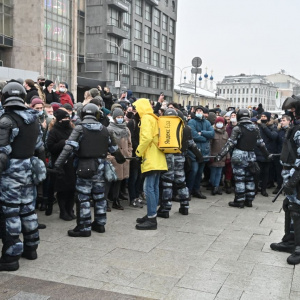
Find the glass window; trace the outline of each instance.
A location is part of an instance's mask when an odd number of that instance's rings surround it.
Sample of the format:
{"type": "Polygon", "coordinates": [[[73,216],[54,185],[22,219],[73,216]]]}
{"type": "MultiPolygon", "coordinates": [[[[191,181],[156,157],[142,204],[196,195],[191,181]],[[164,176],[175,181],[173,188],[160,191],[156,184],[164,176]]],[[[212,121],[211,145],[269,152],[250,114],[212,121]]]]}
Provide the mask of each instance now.
{"type": "Polygon", "coordinates": [[[162,90],[166,90],[166,77],[161,77],[160,80],[160,89],[162,90]]]}
{"type": "Polygon", "coordinates": [[[172,90],[172,87],[173,83],[171,78],[167,78],[167,85],[166,90],[172,90]]]}
{"type": "Polygon", "coordinates": [[[135,13],[138,15],[142,16],[142,2],[143,1],[139,0],[134,1],[136,2],[135,7],[135,13]]]}
{"type": "Polygon", "coordinates": [[[159,67],[159,53],[153,52],[153,65],[159,67]]]}
{"type": "Polygon", "coordinates": [[[151,42],[151,28],[147,26],[145,26],[144,33],[144,39],[145,43],[146,43],[150,44],[151,42]]]}
{"type": "Polygon", "coordinates": [[[107,41],[107,52],[109,53],[118,54],[118,41],[119,43],[118,39],[112,36],[109,36],[109,40],[110,42],[107,41]]]}
{"type": "Polygon", "coordinates": [[[108,76],[110,81],[116,81],[118,78],[118,65],[114,63],[108,62],[107,66],[108,68],[108,76]]]}
{"type": "Polygon", "coordinates": [[[143,76],[143,86],[146,87],[150,87],[150,74],[146,73],[144,73],[143,76]]]}
{"type": "Polygon", "coordinates": [[[120,22],[119,13],[118,11],[110,7],[109,6],[108,14],[109,12],[109,16],[108,23],[109,25],[113,25],[119,27],[120,22]]]}
{"type": "Polygon", "coordinates": [[[138,39],[142,39],[142,23],[141,23],[137,21],[135,21],[135,38],[138,39]]]}
{"type": "Polygon", "coordinates": [[[158,32],[154,30],[153,35],[153,44],[155,47],[159,47],[159,32],[158,32]]]}
{"type": "Polygon", "coordinates": [[[173,59],[169,58],[168,59],[168,70],[173,72],[174,63],[173,59]]]}
{"type": "Polygon", "coordinates": [[[157,89],[158,87],[157,81],[158,81],[156,76],[155,75],[151,75],[151,87],[157,89]]]}
{"type": "Polygon", "coordinates": [[[141,47],[137,45],[134,45],[134,60],[137,61],[141,61],[141,47]]]}
{"type": "Polygon", "coordinates": [[[171,34],[175,34],[175,21],[171,19],[170,18],[169,25],[169,30],[171,34]]]}
{"type": "Polygon", "coordinates": [[[174,53],[174,40],[173,39],[169,39],[169,53],[175,54],[174,53]]]}
{"type": "Polygon", "coordinates": [[[166,30],[167,32],[168,28],[168,16],[164,14],[163,13],[162,20],[162,26],[163,30],[166,30]]]}
{"type": "Polygon", "coordinates": [[[137,70],[133,70],[133,85],[135,85],[139,86],[140,84],[140,76],[138,71],[137,70]]]}
{"type": "Polygon", "coordinates": [[[154,24],[158,26],[160,26],[160,11],[155,8],[154,9],[154,24]]]}
{"type": "Polygon", "coordinates": [[[162,36],[162,42],[161,46],[162,50],[165,50],[166,52],[167,48],[167,36],[163,35],[162,36]]]}
{"type": "Polygon", "coordinates": [[[150,52],[151,54],[150,50],[146,49],[144,49],[144,63],[146,63],[150,65],[151,63],[151,61],[150,52]]]}
{"type": "Polygon", "coordinates": [[[161,58],[161,68],[166,69],[167,68],[166,64],[167,60],[166,56],[162,55],[161,58]]]}
{"type": "Polygon", "coordinates": [[[145,3],[145,19],[149,21],[151,21],[152,18],[151,7],[148,3],[145,3]]]}

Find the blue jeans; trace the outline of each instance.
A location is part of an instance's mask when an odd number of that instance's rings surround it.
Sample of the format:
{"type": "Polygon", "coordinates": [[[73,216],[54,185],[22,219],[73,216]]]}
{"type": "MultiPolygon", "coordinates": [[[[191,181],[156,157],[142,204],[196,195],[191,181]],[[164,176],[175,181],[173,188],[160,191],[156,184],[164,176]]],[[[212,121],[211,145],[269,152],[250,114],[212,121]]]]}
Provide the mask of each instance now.
{"type": "Polygon", "coordinates": [[[146,197],[147,205],[147,216],[150,217],[156,217],[157,208],[159,200],[159,187],[160,173],[159,171],[155,171],[150,174],[145,177],[143,189],[146,197]]]}
{"type": "Polygon", "coordinates": [[[222,171],[223,167],[215,167],[211,166],[210,169],[210,182],[213,187],[219,187],[220,182],[222,174],[222,171]]]}
{"type": "Polygon", "coordinates": [[[198,192],[200,189],[200,185],[202,178],[202,176],[205,165],[206,162],[199,163],[195,161],[193,161],[191,166],[191,170],[188,175],[187,178],[186,183],[190,193],[194,192],[198,192]]]}

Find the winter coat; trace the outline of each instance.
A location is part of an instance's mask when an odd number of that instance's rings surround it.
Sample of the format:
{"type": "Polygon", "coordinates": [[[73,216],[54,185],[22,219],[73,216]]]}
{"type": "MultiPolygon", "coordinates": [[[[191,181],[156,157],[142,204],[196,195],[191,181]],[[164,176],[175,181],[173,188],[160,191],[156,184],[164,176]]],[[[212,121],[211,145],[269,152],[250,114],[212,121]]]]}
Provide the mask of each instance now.
{"type": "MultiPolygon", "coordinates": [[[[226,128],[219,129],[215,127],[214,126],[215,133],[213,138],[210,142],[211,148],[211,156],[215,156],[219,153],[220,153],[222,149],[226,143],[228,139],[228,135],[225,129],[226,128]]],[[[229,153],[226,154],[221,161],[217,162],[212,162],[210,165],[210,166],[215,167],[224,167],[225,165],[225,160],[230,158],[229,153]]]]}
{"type": "Polygon", "coordinates": [[[226,131],[228,135],[228,139],[231,135],[232,131],[232,129],[237,125],[233,126],[231,122],[229,122],[226,127],[226,131]]]}
{"type": "MultiPolygon", "coordinates": [[[[203,156],[209,156],[210,154],[210,141],[214,136],[214,130],[209,121],[204,118],[200,119],[196,117],[195,118],[190,120],[188,124],[190,127],[192,132],[192,136],[197,146],[201,151],[203,156]],[[201,134],[198,133],[201,132],[201,134]]],[[[194,153],[193,155],[189,149],[188,154],[192,160],[193,161],[195,161],[195,158],[194,153]]],[[[204,160],[208,162],[208,159],[204,160]]]]}
{"type": "Polygon", "coordinates": [[[277,147],[277,151],[274,153],[281,153],[283,145],[283,142],[285,138],[285,135],[287,131],[289,128],[289,127],[285,129],[286,128],[282,128],[281,124],[278,124],[277,131],[278,129],[278,135],[276,143],[277,147]]]}
{"type": "Polygon", "coordinates": [[[48,104],[52,104],[50,103],[55,102],[59,103],[59,96],[53,91],[50,93],[46,87],[44,91],[46,100],[47,105],[48,104]]]}
{"type": "MultiPolygon", "coordinates": [[[[257,124],[260,131],[261,138],[262,138],[264,142],[266,147],[270,154],[275,153],[276,153],[277,149],[277,143],[278,133],[276,125],[275,125],[273,120],[272,119],[265,124],[261,123],[261,120],[258,120],[257,124]]],[[[267,162],[266,158],[262,155],[261,151],[256,146],[255,151],[257,161],[262,162],[267,162]]]]}
{"type": "MultiPolygon", "coordinates": [[[[120,150],[124,157],[132,157],[132,148],[130,131],[129,130],[124,123],[120,125],[125,125],[121,131],[121,135],[120,132],[115,130],[116,126],[119,128],[118,124],[114,123],[110,123],[110,124],[107,128],[110,133],[114,138],[120,150]]],[[[107,159],[112,162],[112,163],[115,168],[118,180],[122,180],[129,177],[129,160],[126,160],[126,162],[122,164],[118,164],[115,159],[112,155],[108,154],[107,159]]]]}
{"type": "Polygon", "coordinates": [[[165,154],[158,149],[158,136],[159,132],[158,127],[158,117],[153,114],[153,110],[150,103],[148,99],[141,98],[135,101],[134,105],[141,119],[140,132],[140,141],[135,154],[139,157],[142,157],[141,172],[143,173],[151,171],[167,171],[168,169],[165,154]]]}
{"type": "MultiPolygon", "coordinates": [[[[52,128],[48,133],[47,142],[47,148],[51,155],[52,164],[54,164],[64,147],[65,146],[65,142],[69,137],[72,131],[73,127],[66,128],[62,127],[59,122],[55,122],[54,126],[52,128]]],[[[73,166],[73,158],[69,158],[67,162],[63,166],[64,174],[57,174],[55,182],[55,190],[59,192],[66,191],[71,191],[75,190],[75,181],[76,179],[75,170],[73,166]]]]}
{"type": "Polygon", "coordinates": [[[31,102],[31,98],[34,96],[38,96],[39,98],[39,94],[38,91],[36,87],[33,87],[29,90],[28,90],[25,98],[25,102],[28,104],[32,103],[31,102]]]}
{"type": "Polygon", "coordinates": [[[108,108],[106,109],[111,110],[111,106],[113,105],[112,94],[112,93],[104,91],[101,90],[100,93],[103,100],[105,104],[105,108],[108,108]]]}
{"type": "Polygon", "coordinates": [[[56,91],[56,95],[57,94],[59,98],[59,102],[63,105],[67,103],[69,103],[73,108],[73,103],[70,96],[66,93],[63,93],[56,91]]]}

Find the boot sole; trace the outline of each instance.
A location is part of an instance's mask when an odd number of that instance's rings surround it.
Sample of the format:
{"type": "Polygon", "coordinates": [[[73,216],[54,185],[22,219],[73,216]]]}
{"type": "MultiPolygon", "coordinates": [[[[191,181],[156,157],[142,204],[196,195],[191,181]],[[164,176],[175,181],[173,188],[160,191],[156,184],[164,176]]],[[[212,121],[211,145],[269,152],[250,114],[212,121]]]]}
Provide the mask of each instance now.
{"type": "Polygon", "coordinates": [[[157,224],[156,226],[148,227],[140,227],[137,225],[136,224],[136,229],[139,230],[157,230],[157,224]]]}
{"type": "Polygon", "coordinates": [[[19,269],[19,263],[17,260],[16,262],[8,263],[6,263],[0,264],[0,271],[15,271],[19,269]]]}
{"type": "Polygon", "coordinates": [[[68,236],[73,237],[90,237],[91,236],[91,232],[83,233],[78,233],[80,234],[74,233],[72,233],[68,232],[68,236]]]}

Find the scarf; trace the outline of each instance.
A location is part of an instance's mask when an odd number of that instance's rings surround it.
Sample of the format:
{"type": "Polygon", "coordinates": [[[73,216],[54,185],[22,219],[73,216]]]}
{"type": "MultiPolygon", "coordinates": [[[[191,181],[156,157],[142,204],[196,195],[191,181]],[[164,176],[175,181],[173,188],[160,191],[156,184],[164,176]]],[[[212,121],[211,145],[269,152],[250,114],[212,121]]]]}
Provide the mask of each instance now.
{"type": "Polygon", "coordinates": [[[117,124],[113,122],[111,122],[108,127],[108,130],[112,132],[113,132],[114,135],[117,141],[121,140],[123,138],[127,138],[128,136],[127,126],[125,122],[121,124],[117,124]]]}

